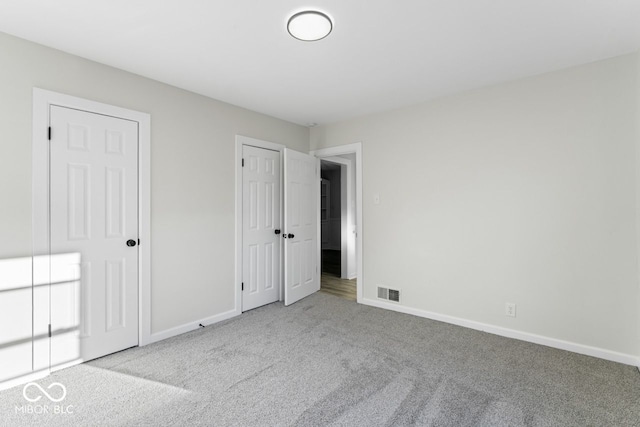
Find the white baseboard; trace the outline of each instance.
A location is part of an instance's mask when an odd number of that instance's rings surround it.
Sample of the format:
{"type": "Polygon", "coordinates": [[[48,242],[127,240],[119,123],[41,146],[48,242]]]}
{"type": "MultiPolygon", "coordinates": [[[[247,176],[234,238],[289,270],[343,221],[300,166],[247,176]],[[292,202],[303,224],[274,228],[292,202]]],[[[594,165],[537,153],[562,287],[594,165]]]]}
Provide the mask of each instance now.
{"type": "Polygon", "coordinates": [[[50,371],[46,370],[43,370],[36,372],[32,373],[9,380],[8,381],[0,382],[0,391],[4,390],[24,384],[35,381],[39,380],[48,376],[50,371]]]}
{"type": "Polygon", "coordinates": [[[368,298],[362,298],[361,303],[367,305],[430,319],[506,337],[581,354],[616,362],[628,365],[640,367],[640,358],[635,356],[604,349],[558,339],[543,336],[465,319],[418,309],[407,307],[402,305],[389,303],[368,298]]]}
{"type": "Polygon", "coordinates": [[[77,359],[66,363],[51,367],[51,372],[55,372],[64,369],[78,365],[84,363],[84,359],[77,359]]]}
{"type": "Polygon", "coordinates": [[[241,314],[239,310],[235,309],[197,321],[191,322],[162,331],[151,334],[148,344],[156,342],[194,330],[200,327],[200,324],[206,326],[220,322],[231,318],[241,314]]]}

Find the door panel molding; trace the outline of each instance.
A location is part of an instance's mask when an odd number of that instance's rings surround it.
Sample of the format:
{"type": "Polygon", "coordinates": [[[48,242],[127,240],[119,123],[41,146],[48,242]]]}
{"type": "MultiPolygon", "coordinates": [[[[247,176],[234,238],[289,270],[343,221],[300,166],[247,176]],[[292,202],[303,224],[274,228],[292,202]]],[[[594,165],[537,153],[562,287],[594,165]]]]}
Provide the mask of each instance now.
{"type": "MultiPolygon", "coordinates": [[[[150,255],[151,242],[150,227],[150,180],[151,176],[150,145],[150,118],[149,114],[71,96],[34,87],[33,93],[32,163],[33,207],[33,275],[41,281],[51,284],[49,273],[51,262],[50,257],[49,224],[50,220],[49,167],[49,136],[48,132],[50,107],[57,106],[85,111],[106,116],[138,122],[138,217],[139,229],[138,233],[140,240],[138,266],[138,345],[142,346],[151,343],[150,255]]],[[[48,285],[37,288],[42,291],[34,292],[34,336],[46,336],[50,319],[49,296],[45,289],[48,285]]],[[[49,371],[49,351],[48,340],[35,340],[34,345],[34,372],[49,371]]],[[[109,148],[114,156],[123,148],[116,135],[111,135],[109,148]]]]}

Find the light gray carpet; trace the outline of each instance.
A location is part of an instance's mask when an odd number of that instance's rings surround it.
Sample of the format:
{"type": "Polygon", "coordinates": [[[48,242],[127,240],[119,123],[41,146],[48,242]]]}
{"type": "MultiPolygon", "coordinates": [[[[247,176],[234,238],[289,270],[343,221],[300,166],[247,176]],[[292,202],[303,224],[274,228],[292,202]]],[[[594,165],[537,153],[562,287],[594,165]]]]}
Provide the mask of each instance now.
{"type": "Polygon", "coordinates": [[[72,405],[74,414],[15,414],[15,405],[25,405],[21,386],[0,393],[0,424],[10,426],[35,425],[86,426],[185,426],[189,425],[340,426],[411,425],[450,426],[640,426],[640,375],[635,368],[411,316],[355,304],[331,295],[318,293],[287,308],[278,303],[247,312],[240,317],[142,348],[136,348],[58,372],[38,382],[44,388],[56,381],[65,384],[69,393],[61,405],[72,405]]]}

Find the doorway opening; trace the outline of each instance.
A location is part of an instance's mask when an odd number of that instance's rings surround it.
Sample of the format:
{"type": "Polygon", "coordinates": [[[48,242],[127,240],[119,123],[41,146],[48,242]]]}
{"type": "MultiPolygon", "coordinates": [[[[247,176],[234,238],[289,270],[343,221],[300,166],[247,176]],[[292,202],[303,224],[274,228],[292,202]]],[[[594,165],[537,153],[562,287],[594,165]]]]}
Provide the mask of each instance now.
{"type": "Polygon", "coordinates": [[[356,183],[350,175],[353,171],[352,159],[348,157],[330,157],[321,160],[320,222],[321,234],[321,291],[354,301],[357,299],[356,285],[355,236],[355,217],[350,206],[352,202],[354,190],[350,187],[356,183]]]}
{"type": "Polygon", "coordinates": [[[359,302],[363,294],[361,230],[362,225],[361,212],[362,200],[361,143],[346,145],[313,151],[312,154],[320,159],[321,181],[319,208],[321,255],[321,291],[359,302]]]}

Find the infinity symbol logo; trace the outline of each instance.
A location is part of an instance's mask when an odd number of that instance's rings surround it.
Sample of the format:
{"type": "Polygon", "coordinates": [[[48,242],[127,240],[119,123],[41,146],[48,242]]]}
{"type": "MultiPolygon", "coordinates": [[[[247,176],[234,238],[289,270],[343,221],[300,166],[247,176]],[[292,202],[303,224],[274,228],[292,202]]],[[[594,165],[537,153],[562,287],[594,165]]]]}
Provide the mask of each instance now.
{"type": "Polygon", "coordinates": [[[57,398],[53,397],[38,384],[36,383],[27,383],[23,389],[23,395],[26,400],[30,402],[35,402],[39,401],[43,396],[39,395],[34,398],[30,398],[27,394],[27,390],[31,387],[35,387],[40,390],[41,394],[45,395],[50,401],[55,402],[59,402],[65,399],[67,393],[66,388],[63,384],[59,383],[53,383],[48,386],[47,389],[51,389],[53,387],[59,387],[62,391],[61,397],[57,398]]]}

